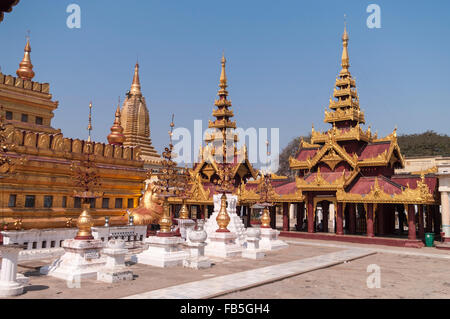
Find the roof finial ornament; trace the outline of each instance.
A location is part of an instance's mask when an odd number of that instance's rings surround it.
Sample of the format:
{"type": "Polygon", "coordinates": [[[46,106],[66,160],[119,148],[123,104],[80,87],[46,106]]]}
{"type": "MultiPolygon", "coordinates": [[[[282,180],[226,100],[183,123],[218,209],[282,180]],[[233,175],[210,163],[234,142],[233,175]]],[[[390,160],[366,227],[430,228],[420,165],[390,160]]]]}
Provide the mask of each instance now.
{"type": "Polygon", "coordinates": [[[88,140],[86,141],[91,142],[91,138],[92,124],[92,100],[89,105],[89,113],[88,128],[87,126],[88,132],[88,140]]]}
{"type": "Polygon", "coordinates": [[[347,27],[346,14],[344,14],[344,32],[342,38],[343,44],[342,63],[342,69],[341,74],[346,73],[348,73],[348,68],[350,67],[349,62],[348,49],[348,45],[349,37],[347,31],[347,27]]]}
{"type": "Polygon", "coordinates": [[[172,114],[172,119],[170,124],[170,128],[171,128],[169,132],[168,132],[170,139],[170,143],[172,146],[172,143],[173,129],[175,125],[174,122],[174,114],[172,114]]]}
{"type": "Polygon", "coordinates": [[[218,93],[218,95],[226,95],[229,93],[226,91],[227,85],[227,78],[225,69],[226,65],[226,61],[227,62],[224,54],[224,50],[223,50],[221,62],[222,68],[221,67],[220,83],[219,85],[220,89],[218,93]]]}
{"type": "Polygon", "coordinates": [[[19,65],[19,69],[15,73],[22,79],[31,81],[35,75],[31,61],[30,52],[31,54],[30,37],[30,32],[28,29],[27,33],[27,37],[26,35],[27,42],[24,51],[24,56],[22,60],[19,65]]]}
{"type": "Polygon", "coordinates": [[[107,137],[109,144],[116,145],[123,145],[125,138],[123,134],[124,129],[123,128],[120,123],[121,123],[120,102],[120,97],[119,95],[118,101],[118,105],[115,114],[115,120],[112,127],[111,128],[111,132],[107,137]]]}
{"type": "Polygon", "coordinates": [[[140,63],[136,62],[133,79],[130,91],[130,95],[142,96],[141,90],[141,88],[139,76],[139,64],[140,63]]]}

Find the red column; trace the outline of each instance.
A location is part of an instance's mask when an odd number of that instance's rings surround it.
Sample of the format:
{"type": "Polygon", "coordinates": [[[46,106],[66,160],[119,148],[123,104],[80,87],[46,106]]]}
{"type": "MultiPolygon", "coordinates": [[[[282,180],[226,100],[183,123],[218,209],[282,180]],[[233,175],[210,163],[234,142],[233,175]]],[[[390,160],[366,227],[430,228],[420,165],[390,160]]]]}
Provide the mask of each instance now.
{"type": "Polygon", "coordinates": [[[313,196],[310,194],[308,194],[308,204],[307,211],[308,229],[308,233],[313,233],[315,232],[314,221],[314,215],[313,208],[314,210],[313,201],[313,196]]]}
{"type": "Polygon", "coordinates": [[[373,213],[373,204],[369,203],[367,206],[366,219],[367,227],[366,234],[367,232],[367,237],[374,237],[374,232],[373,213]]]}
{"type": "Polygon", "coordinates": [[[289,231],[290,227],[289,220],[289,203],[283,203],[283,231],[289,231]]]}
{"type": "Polygon", "coordinates": [[[343,204],[341,203],[337,203],[337,209],[336,218],[337,216],[336,225],[336,234],[338,235],[342,235],[344,234],[343,229],[343,204]]]}
{"type": "Polygon", "coordinates": [[[426,231],[427,233],[431,233],[432,232],[432,228],[433,218],[432,209],[430,205],[427,205],[426,208],[426,231]]]}
{"type": "Polygon", "coordinates": [[[425,235],[424,226],[423,205],[418,205],[418,234],[419,238],[423,240],[425,239],[425,235]]]}
{"type": "Polygon", "coordinates": [[[328,228],[329,210],[329,202],[324,202],[322,203],[323,215],[323,232],[328,232],[328,228]]]}
{"type": "Polygon", "coordinates": [[[408,205],[408,239],[411,240],[416,240],[416,229],[415,212],[414,205],[408,205]]]}
{"type": "Polygon", "coordinates": [[[349,203],[349,231],[351,234],[355,234],[356,232],[356,213],[355,204],[351,203],[349,203]]]}

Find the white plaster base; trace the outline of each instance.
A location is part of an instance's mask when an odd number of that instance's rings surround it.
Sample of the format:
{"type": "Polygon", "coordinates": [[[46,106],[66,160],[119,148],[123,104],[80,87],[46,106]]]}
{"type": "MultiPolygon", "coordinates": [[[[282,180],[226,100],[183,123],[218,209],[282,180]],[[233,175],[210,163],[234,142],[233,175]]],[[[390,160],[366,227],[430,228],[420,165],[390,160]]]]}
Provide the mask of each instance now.
{"type": "Polygon", "coordinates": [[[125,247],[125,241],[118,239],[120,240],[109,240],[107,248],[103,249],[102,253],[106,256],[106,263],[105,267],[100,270],[97,274],[97,280],[109,283],[114,283],[119,281],[128,280],[133,280],[133,272],[126,268],[125,261],[125,256],[128,251],[125,247]]]}
{"type": "Polygon", "coordinates": [[[42,267],[40,271],[43,274],[66,280],[73,282],[87,278],[97,278],[97,273],[100,269],[100,268],[105,266],[106,262],[105,258],[101,257],[100,253],[103,247],[103,242],[100,240],[80,240],[70,239],[64,241],[62,246],[65,250],[64,254],[53,262],[50,266],[42,267]]]}
{"type": "Polygon", "coordinates": [[[242,251],[243,251],[242,246],[236,243],[237,234],[230,232],[213,232],[208,237],[210,241],[205,248],[205,255],[209,256],[225,258],[234,257],[241,257],[242,251]]]}
{"type": "Polygon", "coordinates": [[[265,253],[262,249],[254,250],[244,249],[242,252],[242,256],[243,258],[254,259],[260,259],[264,258],[266,254],[265,253]]]}
{"type": "Polygon", "coordinates": [[[204,256],[202,257],[191,257],[184,260],[183,261],[183,267],[197,269],[203,269],[210,268],[211,266],[211,261],[208,257],[204,256]]]}
{"type": "MultiPolygon", "coordinates": [[[[189,241],[185,244],[188,249],[189,253],[189,257],[183,260],[183,267],[191,268],[196,269],[203,269],[211,267],[211,262],[209,258],[204,255],[205,248],[206,244],[205,242],[193,242],[189,241]]],[[[204,231],[202,232],[206,235],[204,231]]]]}
{"type": "Polygon", "coordinates": [[[139,263],[163,268],[170,267],[181,266],[184,259],[188,258],[188,253],[184,251],[180,248],[180,244],[184,242],[180,237],[166,237],[150,236],[144,242],[149,244],[148,249],[141,253],[136,255],[137,263],[139,263]]]}
{"type": "Polygon", "coordinates": [[[260,248],[267,251],[274,250],[282,249],[288,247],[288,244],[278,238],[278,236],[280,232],[274,229],[268,228],[261,228],[261,239],[259,243],[260,248]]]}
{"type": "Polygon", "coordinates": [[[133,280],[133,272],[125,268],[121,270],[116,269],[108,271],[109,270],[102,270],[97,273],[97,280],[109,283],[113,283],[125,280],[133,280]]]}
{"type": "MultiPolygon", "coordinates": [[[[241,219],[236,213],[237,195],[226,194],[227,200],[227,212],[230,218],[230,222],[227,227],[230,232],[236,234],[236,243],[242,247],[245,243],[245,227],[241,219]]],[[[221,194],[213,195],[214,205],[214,211],[213,213],[206,222],[203,229],[207,232],[208,237],[206,241],[208,244],[211,240],[210,236],[214,233],[219,229],[216,219],[218,215],[220,210],[221,200],[221,194]]]]}
{"type": "Polygon", "coordinates": [[[22,283],[11,281],[9,282],[0,282],[0,297],[4,297],[15,296],[23,294],[24,287],[22,283]]]}

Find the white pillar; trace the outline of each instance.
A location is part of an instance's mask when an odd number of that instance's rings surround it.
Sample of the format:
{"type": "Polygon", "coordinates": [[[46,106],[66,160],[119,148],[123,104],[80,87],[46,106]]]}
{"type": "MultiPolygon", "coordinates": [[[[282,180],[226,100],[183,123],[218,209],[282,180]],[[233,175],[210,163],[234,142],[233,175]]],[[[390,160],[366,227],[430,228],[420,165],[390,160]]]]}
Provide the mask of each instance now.
{"type": "Polygon", "coordinates": [[[444,237],[450,239],[450,209],[449,196],[449,192],[445,191],[441,191],[441,204],[442,224],[442,231],[445,233],[444,237]]]}
{"type": "Polygon", "coordinates": [[[17,282],[17,265],[18,255],[19,251],[23,250],[25,246],[14,245],[6,245],[4,246],[0,246],[0,250],[2,254],[2,267],[0,273],[0,296],[3,297],[14,296],[19,295],[23,293],[23,285],[17,282]]]}

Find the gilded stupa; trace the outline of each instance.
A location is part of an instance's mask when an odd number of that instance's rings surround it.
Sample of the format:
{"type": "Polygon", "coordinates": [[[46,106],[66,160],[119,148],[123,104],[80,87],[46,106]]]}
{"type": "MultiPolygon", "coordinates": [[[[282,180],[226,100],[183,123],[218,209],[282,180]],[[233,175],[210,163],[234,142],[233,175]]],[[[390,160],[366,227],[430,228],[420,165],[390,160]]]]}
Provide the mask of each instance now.
{"type": "Polygon", "coordinates": [[[126,146],[140,146],[140,158],[145,161],[147,165],[159,165],[160,161],[160,156],[152,145],[150,135],[150,124],[149,113],[147,108],[145,99],[142,94],[139,76],[139,64],[136,62],[131,88],[122,106],[121,113],[121,124],[125,138],[123,145],[126,146]]]}

